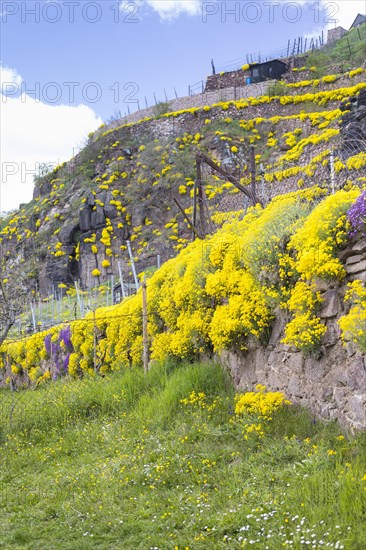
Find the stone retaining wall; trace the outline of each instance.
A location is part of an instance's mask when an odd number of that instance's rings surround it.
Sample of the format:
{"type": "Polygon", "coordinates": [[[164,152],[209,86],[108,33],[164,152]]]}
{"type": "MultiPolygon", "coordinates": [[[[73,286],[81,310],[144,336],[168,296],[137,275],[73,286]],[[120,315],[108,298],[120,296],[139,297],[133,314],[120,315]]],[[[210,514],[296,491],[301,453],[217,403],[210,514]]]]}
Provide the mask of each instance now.
{"type": "Polygon", "coordinates": [[[214,91],[220,90],[224,88],[237,87],[244,87],[246,84],[246,78],[250,76],[250,71],[245,72],[242,69],[238,70],[230,71],[226,72],[207,76],[205,91],[209,92],[214,91]]]}
{"type": "MultiPolygon", "coordinates": [[[[281,344],[285,326],[289,319],[283,314],[276,319],[268,345],[264,347],[256,346],[241,355],[225,351],[221,356],[221,361],[231,371],[236,386],[242,390],[252,390],[257,383],[265,384],[272,391],[283,391],[293,403],[302,405],[313,411],[315,416],[330,420],[337,419],[346,431],[366,430],[366,358],[364,354],[359,353],[353,343],[342,345],[338,323],[339,318],[348,312],[344,299],[346,284],[338,286],[319,285],[324,300],[320,314],[328,329],[324,337],[319,357],[304,357],[303,353],[287,345],[281,344]]],[[[366,239],[362,239],[339,255],[345,263],[347,274],[346,282],[359,279],[366,283],[366,239]]]]}
{"type": "MultiPolygon", "coordinates": [[[[203,107],[207,105],[212,105],[216,103],[228,101],[233,101],[249,97],[258,97],[266,94],[268,87],[276,81],[269,81],[261,83],[246,85],[233,86],[216,90],[170,100],[168,103],[168,112],[174,112],[196,107],[203,107]]],[[[143,109],[124,117],[118,121],[118,124],[137,122],[147,117],[156,117],[156,108],[154,106],[146,109],[143,109]]]]}

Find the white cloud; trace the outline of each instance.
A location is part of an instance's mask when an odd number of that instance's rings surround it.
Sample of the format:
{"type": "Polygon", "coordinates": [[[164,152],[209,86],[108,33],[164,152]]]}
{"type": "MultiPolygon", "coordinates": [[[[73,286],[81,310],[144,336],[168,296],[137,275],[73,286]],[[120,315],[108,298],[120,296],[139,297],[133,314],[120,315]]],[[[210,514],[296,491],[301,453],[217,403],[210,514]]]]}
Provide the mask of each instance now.
{"type": "Polygon", "coordinates": [[[201,0],[147,0],[146,3],[155,11],[160,15],[161,19],[166,20],[171,20],[177,17],[182,14],[195,15],[199,15],[201,12],[201,0]]]}
{"type": "Polygon", "coordinates": [[[337,9],[333,16],[330,7],[327,8],[327,12],[329,15],[329,19],[335,19],[338,21],[336,25],[334,23],[328,24],[328,27],[341,26],[348,30],[352,24],[358,13],[365,14],[366,12],[366,5],[365,0],[339,0],[334,2],[330,2],[323,0],[323,5],[325,10],[327,3],[328,6],[335,5],[337,9]]]}
{"type": "MultiPolygon", "coordinates": [[[[365,14],[366,10],[365,0],[320,0],[319,7],[319,21],[316,20],[316,12],[314,0],[297,0],[301,4],[311,6],[314,14],[314,28],[318,23],[323,28],[328,28],[340,25],[348,30],[358,13],[365,14]]],[[[203,0],[146,0],[143,2],[139,1],[140,7],[144,5],[150,6],[164,20],[171,20],[176,18],[183,14],[193,15],[199,15],[202,10],[202,4],[203,0]]],[[[221,1],[215,0],[220,5],[221,1]]]]}
{"type": "Polygon", "coordinates": [[[347,30],[350,28],[358,13],[365,14],[366,10],[366,5],[365,0],[338,0],[330,2],[327,0],[321,0],[319,4],[314,4],[313,0],[297,0],[307,9],[312,10],[314,21],[313,29],[302,37],[309,40],[312,38],[316,39],[324,33],[324,40],[327,41],[327,30],[340,26],[347,30]]]}
{"type": "Polygon", "coordinates": [[[169,21],[173,20],[183,14],[190,15],[192,16],[201,14],[202,8],[201,8],[203,0],[121,0],[120,5],[120,9],[126,13],[129,13],[131,17],[136,17],[137,19],[141,19],[142,12],[144,8],[148,7],[158,14],[162,20],[169,21]]]}
{"type": "Polygon", "coordinates": [[[342,26],[347,30],[350,28],[358,13],[366,14],[366,4],[365,0],[322,0],[318,3],[314,3],[313,0],[297,0],[297,2],[312,10],[314,22],[314,31],[310,35],[315,35],[319,34],[319,30],[333,28],[337,26],[342,26]]]}
{"type": "MultiPolygon", "coordinates": [[[[20,95],[0,95],[0,187],[0,211],[6,211],[18,207],[20,203],[27,202],[32,199],[33,189],[33,176],[37,171],[39,164],[43,162],[54,164],[68,160],[73,156],[73,147],[78,147],[89,132],[94,130],[103,122],[92,109],[84,105],[69,106],[65,105],[50,105],[24,94],[20,95]]],[[[19,85],[22,79],[15,70],[5,68],[1,72],[5,83],[9,76],[13,76],[12,82],[19,85]]]]}
{"type": "Polygon", "coordinates": [[[22,80],[21,76],[17,72],[16,70],[0,65],[0,94],[4,94],[11,91],[14,91],[20,87],[22,80]]]}
{"type": "MultiPolygon", "coordinates": [[[[314,3],[314,0],[297,0],[297,3],[311,8],[314,14],[314,28],[328,28],[341,25],[348,30],[358,13],[365,14],[366,10],[365,4],[365,0],[322,0],[314,3]],[[319,20],[316,19],[318,14],[319,20]]],[[[128,12],[134,17],[141,18],[142,10],[147,6],[160,15],[161,20],[172,20],[177,18],[183,14],[194,16],[202,14],[202,4],[205,0],[120,0],[121,10],[128,12]]],[[[226,0],[213,0],[220,7],[226,0]]],[[[266,0],[256,0],[263,3],[266,0]]],[[[232,4],[234,0],[229,0],[232,4]]]]}

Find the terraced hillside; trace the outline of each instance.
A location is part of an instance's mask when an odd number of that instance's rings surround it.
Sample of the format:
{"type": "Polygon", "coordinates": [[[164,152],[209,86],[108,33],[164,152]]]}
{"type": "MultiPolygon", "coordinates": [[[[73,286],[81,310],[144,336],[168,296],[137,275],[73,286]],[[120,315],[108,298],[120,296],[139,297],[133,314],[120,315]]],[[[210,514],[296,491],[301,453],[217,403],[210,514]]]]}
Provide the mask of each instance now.
{"type": "MultiPolygon", "coordinates": [[[[35,181],[34,199],[1,222],[1,243],[6,256],[21,261],[37,257],[37,264],[32,272],[31,288],[44,299],[58,288],[70,288],[77,280],[83,289],[90,289],[119,278],[119,263],[125,283],[134,283],[131,261],[133,256],[137,272],[151,271],[185,247],[192,240],[192,230],[188,221],[192,219],[196,174],[195,157],[198,152],[204,152],[244,185],[251,185],[250,159],[251,147],[255,146],[256,180],[256,193],[262,204],[267,204],[276,195],[317,184],[329,190],[332,184],[330,161],[332,151],[334,156],[333,185],[338,190],[349,181],[361,186],[365,179],[365,88],[365,69],[361,67],[341,73],[314,78],[316,67],[303,67],[269,89],[268,95],[173,112],[127,124],[104,126],[88,137],[88,144],[76,157],[35,181]],[[175,202],[179,202],[185,217],[175,202]]],[[[242,193],[224,177],[207,168],[203,174],[207,213],[213,230],[221,225],[231,211],[245,211],[249,205],[242,193]]]]}

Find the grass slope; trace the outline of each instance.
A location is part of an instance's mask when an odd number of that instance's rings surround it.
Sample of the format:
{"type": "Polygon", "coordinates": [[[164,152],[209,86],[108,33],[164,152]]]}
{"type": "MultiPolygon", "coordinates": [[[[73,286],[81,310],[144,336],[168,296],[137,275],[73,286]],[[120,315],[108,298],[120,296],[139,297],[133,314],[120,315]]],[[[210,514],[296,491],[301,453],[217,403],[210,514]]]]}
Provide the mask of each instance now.
{"type": "Polygon", "coordinates": [[[163,364],[153,368],[146,378],[137,370],[120,372],[103,379],[85,379],[75,382],[61,381],[34,391],[12,393],[2,390],[0,424],[1,463],[0,472],[1,515],[0,548],[33,549],[175,549],[233,549],[247,547],[275,550],[282,548],[331,548],[362,549],[366,538],[366,434],[345,440],[336,424],[323,425],[306,412],[294,407],[285,408],[272,417],[261,439],[253,432],[245,439],[245,424],[257,421],[249,418],[233,422],[234,391],[226,374],[216,364],[182,365],[163,364]],[[204,393],[204,397],[189,400],[192,391],[204,393]]]}

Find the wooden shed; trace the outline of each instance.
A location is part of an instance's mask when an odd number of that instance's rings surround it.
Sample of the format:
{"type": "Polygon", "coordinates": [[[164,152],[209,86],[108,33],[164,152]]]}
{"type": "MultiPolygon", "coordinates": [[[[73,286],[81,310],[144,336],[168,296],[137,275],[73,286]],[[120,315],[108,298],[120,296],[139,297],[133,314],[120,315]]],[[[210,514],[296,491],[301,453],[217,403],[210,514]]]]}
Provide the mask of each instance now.
{"type": "Polygon", "coordinates": [[[288,68],[287,64],[277,59],[269,61],[250,65],[251,83],[255,83],[262,82],[267,80],[280,79],[283,74],[287,72],[288,68]]]}

